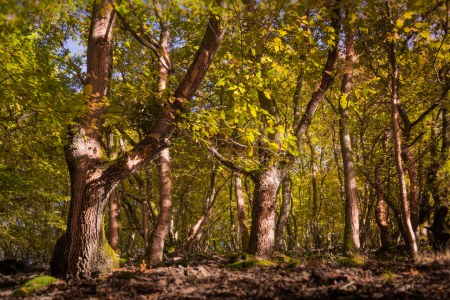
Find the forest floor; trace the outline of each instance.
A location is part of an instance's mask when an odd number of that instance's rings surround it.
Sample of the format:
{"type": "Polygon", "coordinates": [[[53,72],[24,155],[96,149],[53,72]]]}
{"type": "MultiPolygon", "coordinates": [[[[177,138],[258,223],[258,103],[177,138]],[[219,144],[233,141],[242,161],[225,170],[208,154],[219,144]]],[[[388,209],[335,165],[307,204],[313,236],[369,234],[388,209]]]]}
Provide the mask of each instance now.
{"type": "Polygon", "coordinates": [[[32,298],[45,299],[428,299],[450,299],[450,255],[423,254],[413,263],[407,257],[397,254],[377,255],[368,253],[356,260],[337,259],[336,255],[326,252],[319,252],[288,256],[281,254],[272,261],[273,265],[256,265],[251,261],[238,261],[244,256],[235,256],[231,259],[238,262],[230,266],[230,256],[208,255],[198,253],[183,257],[170,258],[163,266],[142,272],[142,268],[130,264],[94,279],[68,282],[58,279],[51,284],[37,289],[33,292],[23,293],[25,296],[13,296],[21,290],[22,284],[36,276],[48,274],[50,270],[43,270],[7,276],[0,274],[0,299],[32,298]]]}

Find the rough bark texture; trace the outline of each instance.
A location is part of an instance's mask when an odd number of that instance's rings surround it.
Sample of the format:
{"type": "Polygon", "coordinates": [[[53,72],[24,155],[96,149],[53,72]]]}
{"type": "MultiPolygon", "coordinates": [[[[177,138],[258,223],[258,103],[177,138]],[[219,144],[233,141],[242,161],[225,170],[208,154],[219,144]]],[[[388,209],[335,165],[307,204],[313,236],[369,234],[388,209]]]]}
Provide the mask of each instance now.
{"type": "Polygon", "coordinates": [[[281,179],[280,174],[275,166],[263,171],[255,181],[254,198],[252,213],[252,221],[248,252],[263,260],[268,259],[272,256],[274,244],[274,239],[276,204],[276,195],[281,179]]]}
{"type": "Polygon", "coordinates": [[[398,90],[398,72],[399,74],[396,58],[394,41],[388,44],[389,48],[389,57],[392,69],[391,78],[391,125],[393,133],[394,158],[396,165],[398,179],[400,191],[400,196],[402,215],[406,233],[407,235],[409,248],[412,254],[416,256],[418,249],[414,232],[412,227],[409,209],[406,186],[405,177],[402,164],[401,156],[402,150],[399,123],[399,118],[398,107],[399,103],[398,90]]]}
{"type": "Polygon", "coordinates": [[[241,248],[244,252],[248,246],[249,235],[248,231],[247,216],[245,207],[244,196],[242,189],[242,184],[240,175],[236,173],[235,180],[235,195],[237,203],[237,208],[239,227],[240,234],[241,240],[241,248]]]}
{"type": "Polygon", "coordinates": [[[360,247],[359,228],[359,217],[357,191],[356,179],[355,175],[353,159],[353,152],[351,142],[350,130],[347,123],[349,111],[348,106],[348,97],[352,86],[353,72],[353,65],[355,61],[354,34],[350,24],[346,33],[346,57],[344,71],[345,73],[342,81],[341,92],[341,98],[339,102],[339,111],[340,117],[339,121],[340,129],[340,137],[341,151],[344,169],[344,177],[346,197],[346,210],[343,252],[345,256],[352,247],[355,252],[359,252],[360,247]]]}
{"type": "Polygon", "coordinates": [[[385,251],[389,251],[390,247],[390,236],[389,227],[387,223],[386,209],[386,205],[384,200],[383,189],[381,174],[381,165],[378,163],[375,168],[375,191],[377,200],[376,217],[376,221],[378,226],[380,230],[381,250],[385,251]]]}
{"type": "Polygon", "coordinates": [[[283,178],[282,183],[282,203],[280,211],[280,216],[277,223],[275,235],[275,251],[281,251],[283,247],[284,236],[285,232],[286,225],[288,221],[289,215],[290,198],[291,194],[290,187],[290,179],[289,174],[283,178]]]}
{"type": "Polygon", "coordinates": [[[168,234],[171,217],[171,191],[170,168],[170,157],[168,149],[164,149],[161,153],[160,164],[159,184],[160,204],[159,216],[157,225],[152,235],[152,239],[149,254],[147,258],[149,267],[154,265],[162,260],[165,240],[168,234]]]}
{"type": "MultiPolygon", "coordinates": [[[[101,234],[104,207],[109,195],[119,182],[133,174],[151,160],[155,159],[159,152],[169,146],[169,140],[188,99],[194,95],[214,58],[224,34],[223,21],[219,15],[211,14],[206,27],[206,33],[189,69],[173,94],[175,100],[168,103],[163,111],[157,118],[148,136],[130,152],[126,153],[113,164],[107,167],[103,163],[100,144],[102,123],[106,110],[106,106],[99,107],[98,103],[109,96],[110,80],[112,68],[113,31],[116,11],[109,9],[115,6],[113,0],[104,0],[99,2],[95,1],[92,11],[87,53],[87,72],[89,76],[84,91],[90,109],[84,118],[75,121],[78,125],[69,130],[69,142],[65,149],[66,159],[71,179],[71,201],[64,250],[59,253],[55,247],[54,258],[60,261],[62,265],[58,276],[71,277],[88,277],[102,260],[98,259],[103,245],[101,234]]],[[[113,251],[111,257],[115,257],[113,251]]]]}
{"type": "MultiPolygon", "coordinates": [[[[112,52],[115,15],[114,11],[107,9],[109,5],[114,5],[113,1],[105,0],[93,5],[87,52],[87,73],[91,75],[86,80],[84,91],[90,109],[84,118],[76,120],[77,125],[69,129],[69,142],[64,148],[71,181],[71,199],[66,233],[64,239],[65,243],[63,247],[56,247],[53,256],[53,261],[60,260],[62,265],[57,267],[52,263],[52,273],[58,276],[83,277],[90,276],[91,272],[98,270],[103,259],[104,249],[108,248],[103,232],[103,210],[109,195],[114,187],[105,189],[101,181],[102,172],[99,166],[102,160],[99,128],[101,128],[102,116],[105,112],[105,106],[98,108],[98,103],[102,102],[103,97],[108,97],[110,86],[109,80],[112,70],[112,52]],[[101,14],[103,8],[106,14],[101,14]]],[[[111,259],[115,258],[114,252],[111,251],[111,259]]]]}
{"type": "Polygon", "coordinates": [[[114,251],[117,251],[117,247],[119,239],[119,218],[120,208],[118,204],[118,198],[117,191],[113,190],[110,195],[109,200],[109,210],[108,233],[108,242],[111,247],[114,251]]]}

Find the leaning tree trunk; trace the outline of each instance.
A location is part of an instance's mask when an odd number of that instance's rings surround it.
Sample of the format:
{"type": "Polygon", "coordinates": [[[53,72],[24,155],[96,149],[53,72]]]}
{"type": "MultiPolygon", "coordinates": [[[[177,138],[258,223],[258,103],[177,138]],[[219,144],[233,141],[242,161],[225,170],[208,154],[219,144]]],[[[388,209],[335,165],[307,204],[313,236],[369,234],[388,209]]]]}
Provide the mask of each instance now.
{"type": "Polygon", "coordinates": [[[291,193],[289,183],[290,185],[290,179],[289,174],[283,178],[282,183],[282,203],[280,211],[280,217],[277,223],[275,235],[275,251],[281,251],[283,247],[284,236],[285,232],[286,225],[288,221],[289,216],[289,212],[290,198],[291,193]]]}
{"type": "Polygon", "coordinates": [[[353,65],[355,61],[354,36],[351,25],[348,25],[346,36],[346,56],[344,72],[345,72],[342,82],[341,91],[341,97],[339,101],[339,111],[340,117],[339,121],[340,129],[340,140],[344,171],[344,177],[346,197],[346,203],[344,237],[343,253],[347,256],[347,252],[353,249],[357,253],[360,249],[359,226],[359,217],[357,191],[356,179],[355,175],[353,159],[353,152],[351,142],[350,130],[348,126],[348,97],[352,86],[353,72],[353,65]]]}
{"type": "MultiPolygon", "coordinates": [[[[393,133],[394,155],[400,189],[400,195],[402,215],[405,228],[408,240],[409,248],[414,257],[417,253],[418,249],[414,233],[411,222],[409,210],[406,186],[405,177],[401,157],[402,150],[399,123],[399,118],[398,107],[399,103],[398,92],[398,77],[399,73],[396,58],[394,41],[388,44],[389,48],[389,58],[392,66],[391,81],[391,125],[393,133]]],[[[387,8],[390,5],[386,4],[387,8]]],[[[388,12],[390,15],[389,9],[388,12]]]]}
{"type": "Polygon", "coordinates": [[[241,239],[241,248],[243,251],[247,250],[249,237],[247,221],[247,216],[245,208],[244,197],[242,190],[241,178],[239,174],[236,174],[235,181],[235,193],[237,204],[237,210],[238,216],[239,228],[241,239]]]}
{"type": "Polygon", "coordinates": [[[213,207],[218,195],[223,188],[228,182],[229,177],[225,182],[216,192],[217,171],[214,169],[211,175],[210,189],[209,189],[207,198],[206,199],[205,208],[204,212],[202,216],[196,223],[181,246],[177,251],[179,255],[183,255],[191,251],[191,250],[203,236],[203,232],[211,217],[213,207]]]}
{"type": "MultiPolygon", "coordinates": [[[[87,72],[89,76],[84,84],[84,94],[89,110],[84,117],[75,119],[69,131],[69,142],[64,148],[71,181],[71,200],[66,233],[56,242],[51,263],[52,274],[59,277],[78,278],[88,277],[94,272],[108,271],[119,264],[113,250],[108,246],[103,229],[103,211],[109,195],[119,182],[130,176],[150,161],[156,158],[159,153],[170,145],[169,140],[182,113],[186,111],[186,102],[194,95],[206,74],[215,56],[224,35],[224,21],[218,14],[211,13],[202,42],[197,51],[192,63],[177,88],[172,94],[173,100],[166,103],[164,108],[157,117],[154,125],[145,139],[132,150],[108,165],[103,163],[101,147],[102,127],[107,110],[105,105],[100,105],[109,95],[112,66],[113,33],[115,16],[120,14],[112,9],[115,4],[113,0],[93,1],[87,53],[87,72]]],[[[158,58],[164,57],[161,52],[155,51],[158,58]]]]}
{"type": "Polygon", "coordinates": [[[165,240],[168,234],[171,217],[171,196],[170,163],[169,149],[164,149],[161,153],[159,192],[160,196],[160,208],[158,222],[155,230],[152,235],[152,239],[150,247],[150,251],[147,258],[149,267],[154,265],[162,260],[165,240]]]}

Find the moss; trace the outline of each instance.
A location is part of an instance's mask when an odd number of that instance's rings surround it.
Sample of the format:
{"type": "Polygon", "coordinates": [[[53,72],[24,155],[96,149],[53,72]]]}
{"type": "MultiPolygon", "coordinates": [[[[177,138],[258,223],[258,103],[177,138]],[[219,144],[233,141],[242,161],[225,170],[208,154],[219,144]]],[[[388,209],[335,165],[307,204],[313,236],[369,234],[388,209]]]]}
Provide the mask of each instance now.
{"type": "Polygon", "coordinates": [[[114,274],[114,277],[118,278],[129,279],[134,278],[135,274],[131,272],[125,271],[126,272],[121,272],[114,274]]]}
{"type": "Polygon", "coordinates": [[[229,263],[231,264],[236,262],[252,260],[256,260],[255,259],[252,255],[243,252],[241,253],[234,253],[230,256],[229,263]]]}
{"type": "Polygon", "coordinates": [[[237,270],[243,268],[250,268],[256,266],[269,266],[273,265],[272,262],[265,260],[260,261],[258,260],[249,260],[245,261],[242,261],[236,262],[227,266],[227,268],[231,271],[237,270]]]}
{"type": "Polygon", "coordinates": [[[119,260],[119,266],[122,267],[126,264],[127,260],[128,259],[122,258],[119,260]]]}
{"type": "Polygon", "coordinates": [[[24,296],[29,295],[29,294],[34,292],[35,290],[45,286],[47,286],[53,283],[56,279],[53,277],[45,275],[46,276],[41,276],[35,277],[23,284],[21,288],[17,290],[12,294],[15,296],[24,296]]]}
{"type": "Polygon", "coordinates": [[[362,257],[356,256],[352,256],[354,257],[341,257],[336,260],[339,264],[350,267],[358,267],[363,265],[364,263],[364,261],[362,257]]]}
{"type": "Polygon", "coordinates": [[[287,264],[287,268],[294,268],[301,265],[301,262],[297,260],[292,259],[288,265],[287,264]]]}
{"type": "Polygon", "coordinates": [[[107,279],[102,277],[99,277],[95,280],[98,281],[107,281],[107,279]]]}
{"type": "Polygon", "coordinates": [[[188,266],[188,262],[182,261],[178,261],[173,265],[177,266],[182,265],[180,266],[186,267],[188,266]]]}
{"type": "Polygon", "coordinates": [[[287,263],[291,261],[293,259],[288,256],[281,254],[277,255],[273,260],[274,262],[279,263],[287,263]]]}
{"type": "Polygon", "coordinates": [[[164,253],[168,254],[169,253],[173,253],[171,252],[175,251],[176,247],[174,246],[164,246],[164,253]]]}
{"type": "Polygon", "coordinates": [[[165,267],[165,264],[162,262],[158,262],[160,263],[155,264],[153,268],[154,268],[157,269],[155,268],[165,267]]]}

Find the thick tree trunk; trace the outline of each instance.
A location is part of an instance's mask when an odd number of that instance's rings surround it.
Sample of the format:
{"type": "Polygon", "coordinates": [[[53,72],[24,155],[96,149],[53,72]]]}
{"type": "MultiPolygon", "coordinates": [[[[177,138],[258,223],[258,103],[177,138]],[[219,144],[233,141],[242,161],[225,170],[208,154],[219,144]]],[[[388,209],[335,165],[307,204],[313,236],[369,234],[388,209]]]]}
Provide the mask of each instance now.
{"type": "Polygon", "coordinates": [[[103,211],[107,200],[114,186],[106,190],[99,179],[102,174],[99,164],[102,160],[99,128],[101,128],[105,107],[98,108],[97,104],[102,102],[104,97],[109,96],[112,67],[113,32],[115,20],[114,10],[108,9],[114,6],[114,1],[108,0],[94,3],[91,15],[91,24],[89,34],[87,56],[87,73],[91,75],[87,78],[84,93],[90,109],[86,116],[81,119],[76,120],[78,126],[70,128],[69,135],[69,141],[64,150],[71,180],[71,199],[66,234],[56,245],[53,257],[52,272],[55,276],[82,277],[89,277],[91,273],[106,270],[110,270],[118,264],[114,253],[107,243],[103,231],[103,211]],[[101,262],[105,258],[106,263],[101,262]],[[61,245],[63,239],[65,244],[61,245]]]}
{"type": "Polygon", "coordinates": [[[353,65],[355,61],[354,36],[351,25],[348,25],[346,36],[346,56],[344,73],[341,89],[341,97],[339,103],[339,111],[340,117],[339,121],[340,129],[340,140],[344,171],[344,177],[346,197],[346,207],[343,252],[346,256],[348,251],[353,249],[357,254],[360,249],[359,226],[359,218],[358,203],[356,179],[355,175],[353,159],[353,152],[351,142],[350,130],[348,126],[348,97],[352,86],[353,72],[353,65]]]}
{"type": "Polygon", "coordinates": [[[282,203],[280,211],[280,217],[277,223],[275,235],[275,251],[281,251],[283,247],[284,235],[286,226],[289,216],[290,197],[291,193],[290,188],[290,179],[289,174],[283,178],[282,183],[282,203]]]}
{"type": "MultiPolygon", "coordinates": [[[[116,11],[112,9],[115,5],[113,0],[93,1],[93,3],[87,53],[87,71],[89,75],[84,90],[85,97],[90,109],[83,118],[73,120],[78,124],[69,130],[69,143],[64,149],[71,179],[71,201],[66,233],[56,244],[52,261],[52,275],[68,277],[87,277],[93,272],[109,270],[118,265],[117,259],[105,239],[102,226],[103,210],[109,195],[119,182],[133,174],[151,160],[155,159],[161,150],[167,148],[176,122],[185,110],[185,104],[196,92],[214,58],[224,34],[223,19],[219,16],[211,13],[202,42],[191,64],[184,77],[173,94],[173,101],[168,102],[165,108],[157,118],[147,137],[129,153],[126,153],[110,166],[103,165],[101,146],[101,133],[106,106],[100,104],[109,94],[112,65],[113,33],[116,11]]],[[[158,58],[162,54],[158,52],[158,58]]]]}
{"type": "Polygon", "coordinates": [[[393,133],[394,156],[400,189],[400,195],[402,215],[406,233],[408,239],[409,249],[414,257],[417,253],[418,249],[414,232],[412,227],[409,209],[406,185],[401,156],[402,150],[399,123],[399,118],[398,107],[399,103],[398,92],[398,73],[399,73],[396,59],[395,48],[395,44],[391,42],[388,44],[389,48],[389,58],[392,66],[391,81],[391,125],[393,133]]]}
{"type": "Polygon", "coordinates": [[[268,259],[272,256],[274,244],[274,239],[276,204],[276,194],[282,177],[274,166],[266,170],[263,170],[255,182],[252,216],[252,220],[248,252],[263,260],[268,259]]]}
{"type": "Polygon", "coordinates": [[[108,242],[112,249],[116,252],[117,252],[117,248],[119,239],[119,233],[120,219],[119,221],[120,208],[118,204],[118,197],[116,189],[114,189],[111,193],[109,199],[109,211],[108,234],[108,242]]]}
{"type": "Polygon", "coordinates": [[[381,250],[385,251],[389,251],[390,247],[390,235],[388,223],[387,224],[386,208],[384,200],[382,180],[381,177],[381,166],[378,162],[375,168],[375,191],[377,200],[376,217],[376,221],[380,230],[381,250]]]}
{"type": "Polygon", "coordinates": [[[170,160],[169,149],[165,149],[161,152],[160,165],[160,180],[159,184],[160,204],[158,223],[152,235],[152,239],[148,256],[148,265],[152,266],[161,261],[163,256],[164,244],[166,238],[168,234],[171,217],[171,190],[170,167],[170,160]]]}
{"type": "Polygon", "coordinates": [[[235,195],[237,203],[237,207],[239,227],[240,234],[241,240],[241,248],[243,251],[247,250],[249,237],[247,221],[247,216],[245,208],[244,195],[242,191],[242,187],[241,178],[239,174],[236,174],[235,181],[235,195]]]}

